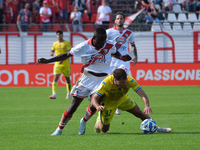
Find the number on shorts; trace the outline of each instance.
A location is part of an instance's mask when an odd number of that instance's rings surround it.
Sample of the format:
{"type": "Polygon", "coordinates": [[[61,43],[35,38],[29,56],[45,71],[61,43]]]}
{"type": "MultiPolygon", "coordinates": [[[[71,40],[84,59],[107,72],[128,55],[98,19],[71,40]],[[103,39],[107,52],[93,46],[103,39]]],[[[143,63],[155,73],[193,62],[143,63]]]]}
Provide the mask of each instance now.
{"type": "Polygon", "coordinates": [[[106,113],[106,116],[104,117],[111,116],[111,114],[112,110],[108,110],[106,113]]]}

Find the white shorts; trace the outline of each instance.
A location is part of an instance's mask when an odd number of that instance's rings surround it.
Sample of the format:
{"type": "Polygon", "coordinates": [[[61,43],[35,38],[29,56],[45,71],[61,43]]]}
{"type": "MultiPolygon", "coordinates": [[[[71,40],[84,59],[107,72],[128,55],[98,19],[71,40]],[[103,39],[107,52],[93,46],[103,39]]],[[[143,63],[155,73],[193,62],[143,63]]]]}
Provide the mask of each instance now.
{"type": "Polygon", "coordinates": [[[116,69],[121,68],[125,70],[127,74],[129,73],[130,69],[130,62],[126,62],[124,63],[117,63],[113,66],[111,67],[113,68],[112,72],[116,69]]]}
{"type": "Polygon", "coordinates": [[[99,77],[97,77],[89,73],[84,73],[78,80],[74,86],[72,87],[71,94],[72,96],[76,96],[80,98],[86,98],[93,93],[94,93],[100,84],[107,76],[99,77]]]}

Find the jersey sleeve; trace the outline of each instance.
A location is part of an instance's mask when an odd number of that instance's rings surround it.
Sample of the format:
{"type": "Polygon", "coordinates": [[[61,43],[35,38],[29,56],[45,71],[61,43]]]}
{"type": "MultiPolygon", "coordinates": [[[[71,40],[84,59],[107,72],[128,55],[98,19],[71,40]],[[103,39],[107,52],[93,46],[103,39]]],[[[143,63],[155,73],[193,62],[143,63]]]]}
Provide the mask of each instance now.
{"type": "Polygon", "coordinates": [[[132,32],[129,39],[129,43],[132,45],[136,43],[135,42],[133,32],[132,32]]]}
{"type": "Polygon", "coordinates": [[[55,51],[55,47],[56,43],[54,42],[52,46],[52,51],[55,51]]]}
{"type": "Polygon", "coordinates": [[[67,51],[70,51],[71,49],[71,45],[67,40],[67,51]]]}
{"type": "Polygon", "coordinates": [[[136,92],[140,89],[141,89],[141,87],[134,78],[130,77],[128,77],[128,83],[131,88],[136,92]]]}
{"type": "Polygon", "coordinates": [[[106,81],[105,83],[104,79],[98,87],[95,93],[100,96],[103,96],[106,91],[106,81]]]}
{"type": "Polygon", "coordinates": [[[76,57],[80,57],[84,55],[85,53],[86,52],[82,50],[85,49],[82,47],[84,47],[83,43],[81,43],[77,45],[70,50],[70,53],[76,57]]]}

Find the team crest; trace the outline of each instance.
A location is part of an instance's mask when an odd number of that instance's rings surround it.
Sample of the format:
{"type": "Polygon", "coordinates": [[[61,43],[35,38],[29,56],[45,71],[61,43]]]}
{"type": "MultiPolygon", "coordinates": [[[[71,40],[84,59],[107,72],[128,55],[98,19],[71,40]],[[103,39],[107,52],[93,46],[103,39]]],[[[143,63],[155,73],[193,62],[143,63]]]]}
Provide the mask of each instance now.
{"type": "Polygon", "coordinates": [[[122,37],[118,37],[117,39],[116,37],[116,42],[119,44],[124,44],[126,42],[126,38],[122,37]]]}

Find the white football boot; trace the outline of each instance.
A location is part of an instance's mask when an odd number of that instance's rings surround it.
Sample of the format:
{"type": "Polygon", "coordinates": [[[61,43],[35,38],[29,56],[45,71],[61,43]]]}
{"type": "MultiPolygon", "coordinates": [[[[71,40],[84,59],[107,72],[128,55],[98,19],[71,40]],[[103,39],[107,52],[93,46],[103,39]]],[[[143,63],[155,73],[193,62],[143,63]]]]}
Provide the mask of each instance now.
{"type": "Polygon", "coordinates": [[[100,133],[101,131],[98,127],[98,125],[100,121],[98,118],[98,116],[95,124],[94,129],[94,130],[96,133],[100,133]]]}
{"type": "Polygon", "coordinates": [[[59,127],[54,131],[55,132],[51,134],[51,136],[60,135],[62,134],[62,129],[60,129],[59,127]]]}
{"type": "Polygon", "coordinates": [[[121,113],[121,110],[120,109],[116,109],[116,112],[114,112],[118,115],[122,114],[121,113]]]}
{"type": "Polygon", "coordinates": [[[86,123],[83,119],[83,117],[80,121],[80,124],[78,132],[79,132],[79,135],[81,135],[85,134],[86,128],[86,123]]]}
{"type": "Polygon", "coordinates": [[[70,93],[67,93],[66,99],[71,99],[70,93]]]}
{"type": "Polygon", "coordinates": [[[172,131],[171,128],[166,128],[158,127],[157,130],[157,132],[171,132],[172,131]]]}

